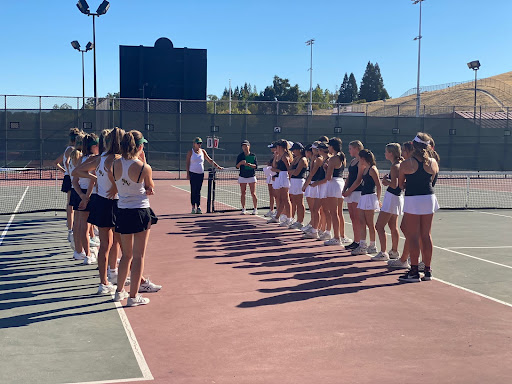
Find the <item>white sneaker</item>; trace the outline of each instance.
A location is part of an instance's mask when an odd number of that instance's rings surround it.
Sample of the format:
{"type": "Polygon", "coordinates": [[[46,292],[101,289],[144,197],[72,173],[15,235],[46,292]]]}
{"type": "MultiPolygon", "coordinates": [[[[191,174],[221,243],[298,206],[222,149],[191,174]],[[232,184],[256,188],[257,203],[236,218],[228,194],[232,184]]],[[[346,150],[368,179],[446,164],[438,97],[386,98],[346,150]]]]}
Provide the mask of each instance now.
{"type": "Polygon", "coordinates": [[[256,207],[252,212],[251,214],[254,215],[258,215],[258,210],[256,207]]]}
{"type": "Polygon", "coordinates": [[[115,292],[114,301],[116,302],[120,302],[120,301],[125,299],[129,297],[129,294],[124,290],[120,291],[122,292],[115,292]]]}
{"type": "Polygon", "coordinates": [[[365,244],[364,246],[359,245],[358,247],[351,251],[351,255],[364,255],[368,253],[368,250],[365,244]]]}
{"type": "Polygon", "coordinates": [[[286,218],[280,222],[279,226],[282,227],[288,227],[290,225],[290,221],[291,219],[286,218]]]}
{"type": "Polygon", "coordinates": [[[143,305],[147,304],[151,301],[147,298],[142,297],[140,294],[137,294],[135,298],[133,298],[129,297],[127,301],[127,306],[129,307],[143,305]]]}
{"type": "Polygon", "coordinates": [[[305,238],[312,239],[318,239],[318,232],[314,232],[311,230],[312,231],[305,232],[303,237],[305,238]]]}
{"type": "Polygon", "coordinates": [[[150,292],[158,292],[162,287],[161,285],[157,285],[153,283],[147,278],[145,282],[140,285],[138,293],[150,292]]]}
{"type": "Polygon", "coordinates": [[[318,239],[319,238],[321,240],[326,241],[331,239],[332,237],[330,231],[326,231],[319,233],[318,239]]]}
{"type": "Polygon", "coordinates": [[[388,268],[397,269],[409,269],[410,267],[410,265],[408,261],[403,262],[399,259],[391,259],[387,261],[388,268]]]}
{"type": "Polygon", "coordinates": [[[111,294],[116,292],[117,287],[111,283],[110,283],[106,285],[100,283],[98,289],[97,294],[111,294]]]}
{"type": "Polygon", "coordinates": [[[390,259],[399,259],[400,257],[400,253],[397,251],[390,250],[388,254],[390,259]]]}
{"type": "Polygon", "coordinates": [[[86,258],[86,254],[83,252],[79,253],[75,251],[73,256],[74,260],[84,260],[86,258]]]}
{"type": "Polygon", "coordinates": [[[387,252],[383,252],[381,251],[376,255],[372,257],[371,258],[372,261],[385,261],[389,260],[389,256],[387,252]]]}
{"type": "Polygon", "coordinates": [[[114,271],[109,271],[110,273],[108,275],[108,280],[113,284],[117,284],[118,273],[114,271]]]}
{"type": "Polygon", "coordinates": [[[97,264],[97,260],[96,256],[92,255],[88,256],[86,256],[83,263],[84,265],[88,265],[97,264]]]}
{"type": "Polygon", "coordinates": [[[245,215],[246,214],[246,210],[244,207],[241,212],[241,215],[245,215]]]}
{"type": "Polygon", "coordinates": [[[291,229],[299,229],[299,230],[303,228],[303,227],[302,223],[301,223],[297,221],[293,223],[288,227],[291,229]]]}
{"type": "Polygon", "coordinates": [[[91,238],[89,244],[90,247],[99,247],[100,245],[99,237],[98,240],[95,236],[95,238],[91,238]]]}
{"type": "Polygon", "coordinates": [[[345,237],[341,237],[343,238],[340,238],[341,243],[344,244],[350,244],[354,241],[352,239],[345,237]]]}
{"type": "Polygon", "coordinates": [[[373,253],[377,253],[377,249],[375,245],[370,245],[369,247],[368,245],[367,253],[371,254],[373,253]]]}
{"type": "Polygon", "coordinates": [[[334,245],[339,246],[341,245],[341,241],[339,239],[335,238],[332,238],[324,242],[324,245],[329,246],[334,245]]]}
{"type": "Polygon", "coordinates": [[[73,240],[73,231],[69,231],[68,229],[68,232],[67,241],[71,243],[73,240]]]}
{"type": "Polygon", "coordinates": [[[96,237],[100,236],[99,235],[99,229],[95,226],[93,226],[93,232],[96,237]]]}
{"type": "Polygon", "coordinates": [[[271,217],[268,221],[267,219],[267,223],[276,223],[280,222],[274,217],[271,217]]]}
{"type": "Polygon", "coordinates": [[[265,215],[263,216],[268,218],[272,216],[273,212],[274,211],[270,210],[268,212],[264,214],[265,215]]]}
{"type": "Polygon", "coordinates": [[[300,229],[304,232],[307,232],[312,228],[311,225],[312,224],[308,224],[304,226],[300,229]]]}

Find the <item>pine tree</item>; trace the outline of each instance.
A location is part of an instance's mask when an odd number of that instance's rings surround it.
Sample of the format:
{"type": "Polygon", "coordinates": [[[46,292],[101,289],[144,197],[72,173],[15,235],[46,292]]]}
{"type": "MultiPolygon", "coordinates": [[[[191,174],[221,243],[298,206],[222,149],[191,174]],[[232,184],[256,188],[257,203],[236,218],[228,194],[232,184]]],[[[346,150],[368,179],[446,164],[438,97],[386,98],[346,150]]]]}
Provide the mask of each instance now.
{"type": "Polygon", "coordinates": [[[366,68],[363,76],[361,82],[359,90],[359,100],[365,100],[368,102],[376,100],[373,89],[374,88],[373,83],[374,73],[375,69],[373,64],[369,61],[366,68]]]}
{"type": "Polygon", "coordinates": [[[377,89],[378,99],[379,100],[383,100],[388,99],[390,98],[388,93],[384,86],[383,80],[378,63],[376,63],[375,66],[375,80],[377,89]]]}
{"type": "Polygon", "coordinates": [[[353,73],[351,73],[348,80],[347,91],[349,102],[351,103],[357,100],[358,98],[358,88],[357,83],[355,77],[353,73]]]}
{"type": "Polygon", "coordinates": [[[351,101],[347,92],[347,89],[349,85],[349,79],[347,73],[345,73],[342,84],[341,84],[338,97],[337,99],[337,103],[350,103],[351,101]]]}

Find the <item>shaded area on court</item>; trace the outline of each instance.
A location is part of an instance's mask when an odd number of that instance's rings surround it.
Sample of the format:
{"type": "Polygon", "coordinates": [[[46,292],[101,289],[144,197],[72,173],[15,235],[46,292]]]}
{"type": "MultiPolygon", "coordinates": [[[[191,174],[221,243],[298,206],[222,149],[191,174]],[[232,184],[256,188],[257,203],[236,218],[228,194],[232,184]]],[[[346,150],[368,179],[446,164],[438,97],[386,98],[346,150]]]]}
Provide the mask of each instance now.
{"type": "MultiPolygon", "coordinates": [[[[0,381],[11,383],[65,383],[141,377],[141,373],[116,309],[110,296],[98,296],[96,292],[99,281],[95,266],[85,266],[71,258],[73,254],[66,237],[65,217],[61,214],[57,216],[53,213],[47,213],[19,215],[15,217],[0,247],[0,333],[2,341],[0,356],[0,381]]],[[[9,216],[0,216],[0,226],[4,228],[9,216]]]]}

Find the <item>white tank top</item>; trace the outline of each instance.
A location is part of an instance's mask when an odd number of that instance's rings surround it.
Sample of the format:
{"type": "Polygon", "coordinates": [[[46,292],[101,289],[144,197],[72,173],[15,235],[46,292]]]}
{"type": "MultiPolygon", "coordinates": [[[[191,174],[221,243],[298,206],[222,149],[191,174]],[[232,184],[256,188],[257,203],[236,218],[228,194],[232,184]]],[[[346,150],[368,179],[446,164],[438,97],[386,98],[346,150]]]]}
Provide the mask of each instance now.
{"type": "Polygon", "coordinates": [[[116,180],[116,184],[119,196],[118,207],[123,209],[150,208],[149,200],[144,187],[144,180],[139,180],[139,183],[131,180],[128,174],[128,168],[134,163],[138,161],[134,160],[128,160],[121,157],[122,173],[121,177],[114,175],[116,180]]]}
{"type": "Polygon", "coordinates": [[[204,173],[204,154],[202,148],[199,153],[196,153],[192,148],[192,155],[190,159],[190,166],[189,171],[195,173],[200,174],[204,173]]]}
{"type": "Polygon", "coordinates": [[[75,148],[72,146],[68,146],[65,150],[63,156],[63,163],[65,171],[64,175],[70,175],[71,172],[70,172],[68,168],[70,164],[67,164],[67,158],[66,153],[70,148],[73,149],[75,148]]]}
{"type": "Polygon", "coordinates": [[[74,165],[72,160],[70,159],[69,163],[69,167],[68,171],[71,179],[71,181],[73,181],[75,177],[71,175],[73,171],[76,167],[76,165],[74,165]]]}
{"type": "MultiPolygon", "coordinates": [[[[112,186],[111,180],[108,176],[108,171],[105,167],[105,161],[108,156],[105,152],[101,156],[100,161],[96,169],[95,173],[97,177],[97,194],[103,198],[107,198],[107,192],[112,186]]],[[[119,199],[118,194],[114,195],[114,199],[119,199]]]]}
{"type": "MultiPolygon", "coordinates": [[[[88,189],[90,183],[90,179],[88,178],[79,178],[79,185],[81,189],[88,189]]],[[[89,156],[83,156],[81,160],[81,164],[82,164],[87,160],[89,156]]]]}

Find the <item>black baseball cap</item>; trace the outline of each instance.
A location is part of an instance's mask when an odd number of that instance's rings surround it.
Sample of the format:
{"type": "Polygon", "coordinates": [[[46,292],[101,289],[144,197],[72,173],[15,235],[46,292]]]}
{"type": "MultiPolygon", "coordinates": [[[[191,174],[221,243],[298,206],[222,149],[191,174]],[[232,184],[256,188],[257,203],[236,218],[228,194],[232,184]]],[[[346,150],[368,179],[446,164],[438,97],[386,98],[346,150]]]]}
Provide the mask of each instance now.
{"type": "Polygon", "coordinates": [[[318,149],[328,149],[328,147],[326,143],[324,142],[320,142],[317,146],[318,149]]]}
{"type": "Polygon", "coordinates": [[[291,150],[303,150],[304,148],[304,146],[299,142],[294,142],[290,149],[291,150]]]}
{"type": "Polygon", "coordinates": [[[250,142],[247,140],[243,140],[241,143],[242,147],[243,145],[247,145],[250,146],[250,142]]]}
{"type": "Polygon", "coordinates": [[[276,148],[276,144],[277,143],[273,142],[271,144],[266,147],[270,148],[276,148]]]}

